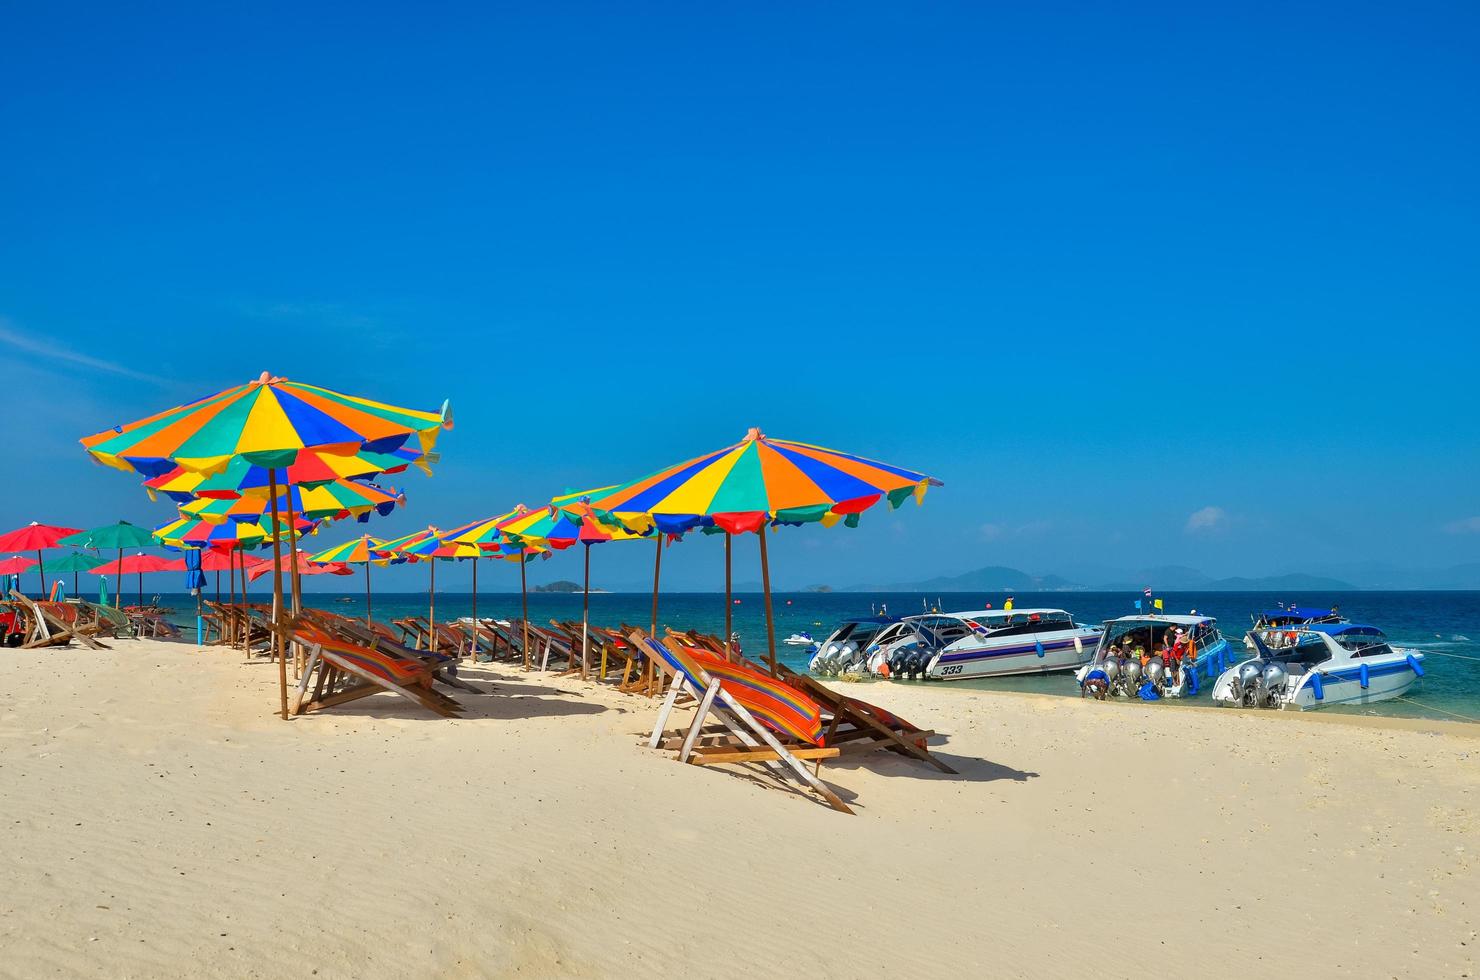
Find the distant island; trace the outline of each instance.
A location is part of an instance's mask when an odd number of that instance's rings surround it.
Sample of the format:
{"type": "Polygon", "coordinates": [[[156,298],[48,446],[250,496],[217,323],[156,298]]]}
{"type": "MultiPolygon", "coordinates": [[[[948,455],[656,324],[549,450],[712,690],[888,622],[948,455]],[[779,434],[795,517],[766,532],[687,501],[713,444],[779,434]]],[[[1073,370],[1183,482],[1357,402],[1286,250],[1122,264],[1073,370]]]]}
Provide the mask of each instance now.
{"type": "Polygon", "coordinates": [[[823,584],[808,585],[803,591],[823,594],[832,593],[834,590],[831,585],[823,584]]]}
{"type": "MultiPolygon", "coordinates": [[[[529,591],[540,593],[579,593],[583,591],[581,583],[565,580],[560,580],[535,586],[529,591]]],[[[592,587],[589,591],[593,593],[601,593],[606,590],[592,587]]]]}

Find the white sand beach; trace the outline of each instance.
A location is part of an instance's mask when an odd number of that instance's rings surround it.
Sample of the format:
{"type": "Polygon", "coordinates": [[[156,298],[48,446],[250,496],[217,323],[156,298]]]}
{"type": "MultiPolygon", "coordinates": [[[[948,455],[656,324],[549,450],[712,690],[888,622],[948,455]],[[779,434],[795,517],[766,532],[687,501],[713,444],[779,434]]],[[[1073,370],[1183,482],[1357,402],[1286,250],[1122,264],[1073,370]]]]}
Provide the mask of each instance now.
{"type": "Polygon", "coordinates": [[[121,640],[110,650],[0,651],[0,754],[6,883],[0,898],[0,975],[14,977],[734,976],[764,972],[807,977],[1117,976],[1473,976],[1480,936],[1480,730],[1436,723],[1364,723],[876,684],[866,696],[944,734],[938,749],[962,774],[954,778],[886,753],[847,757],[822,772],[858,813],[850,817],[744,770],[685,766],[640,743],[658,704],[575,681],[487,666],[464,672],[498,693],[459,696],[468,717],[443,721],[387,694],[285,723],[274,717],[275,669],[188,644],[121,640]]]}

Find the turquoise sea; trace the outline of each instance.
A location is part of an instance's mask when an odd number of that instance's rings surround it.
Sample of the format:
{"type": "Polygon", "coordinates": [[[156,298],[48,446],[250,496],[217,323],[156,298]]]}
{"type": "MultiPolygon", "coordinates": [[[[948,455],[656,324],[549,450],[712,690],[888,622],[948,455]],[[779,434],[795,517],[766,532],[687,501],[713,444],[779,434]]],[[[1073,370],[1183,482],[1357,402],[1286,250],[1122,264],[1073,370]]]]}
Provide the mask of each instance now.
{"type": "MultiPolygon", "coordinates": [[[[1380,627],[1396,645],[1417,647],[1426,653],[1426,676],[1408,702],[1394,701],[1367,707],[1331,707],[1323,711],[1480,721],[1480,592],[1360,592],[1282,595],[1245,592],[1161,593],[1167,612],[1184,613],[1194,609],[1217,618],[1226,636],[1238,649],[1253,613],[1283,601],[1308,606],[1338,606],[1348,618],[1380,627]]],[[[896,615],[915,613],[937,602],[942,610],[968,610],[1001,605],[1006,595],[891,593],[779,593],[774,596],[777,640],[801,630],[820,640],[840,619],[884,609],[896,615]]],[[[1015,593],[1017,607],[1042,606],[1067,609],[1081,622],[1094,623],[1134,612],[1135,595],[1122,593],[1064,592],[1039,594],[1015,593]]],[[[660,595],[659,624],[721,633],[726,603],[722,594],[678,593],[660,595]]],[[[615,626],[623,622],[646,626],[651,617],[651,594],[600,593],[590,596],[592,622],[615,626]]],[[[961,687],[1027,691],[1078,697],[1078,687],[1068,674],[940,684],[942,697],[961,687]]],[[[752,655],[764,652],[766,644],[762,595],[737,592],[731,612],[744,649],[752,655]]],[[[528,599],[532,621],[581,618],[581,594],[532,593],[528,599]]],[[[372,609],[379,620],[427,612],[425,592],[374,595],[372,609]]],[[[364,612],[363,592],[309,593],[308,603],[350,614],[364,612]]],[[[477,602],[480,616],[510,617],[519,615],[519,594],[481,593],[477,602]]],[[[471,614],[470,594],[437,595],[436,609],[439,620],[471,614]]],[[[184,595],[162,595],[161,601],[175,609],[174,621],[193,627],[193,599],[184,595]]],[[[801,648],[777,645],[782,661],[804,670],[806,656],[801,648]]],[[[265,590],[253,588],[253,596],[266,596],[265,590]]]]}

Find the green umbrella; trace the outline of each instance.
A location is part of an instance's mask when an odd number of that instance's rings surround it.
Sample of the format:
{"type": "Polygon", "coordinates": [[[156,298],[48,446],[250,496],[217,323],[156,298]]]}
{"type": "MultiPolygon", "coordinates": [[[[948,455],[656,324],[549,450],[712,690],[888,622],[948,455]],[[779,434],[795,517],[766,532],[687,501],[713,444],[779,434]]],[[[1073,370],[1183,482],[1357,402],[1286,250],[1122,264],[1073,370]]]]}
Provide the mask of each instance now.
{"type": "Polygon", "coordinates": [[[50,567],[56,571],[72,571],[74,575],[74,586],[73,595],[80,595],[78,584],[78,573],[96,568],[107,563],[104,559],[74,551],[65,557],[53,561],[50,567]]]}
{"type": "Polygon", "coordinates": [[[98,550],[105,549],[116,549],[118,553],[118,563],[122,562],[124,549],[143,547],[157,547],[158,543],[150,530],[142,528],[125,521],[115,523],[80,532],[60,540],[59,544],[98,550]]]}

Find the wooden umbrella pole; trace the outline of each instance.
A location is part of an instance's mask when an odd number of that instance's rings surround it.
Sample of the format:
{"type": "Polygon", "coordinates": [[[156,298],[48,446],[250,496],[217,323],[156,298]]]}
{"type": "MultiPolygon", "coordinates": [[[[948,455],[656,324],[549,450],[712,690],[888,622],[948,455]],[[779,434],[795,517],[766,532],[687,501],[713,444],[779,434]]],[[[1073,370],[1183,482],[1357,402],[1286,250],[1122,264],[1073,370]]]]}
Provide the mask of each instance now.
{"type": "Polygon", "coordinates": [[[142,596],[142,570],[137,575],[138,603],[141,608],[143,607],[142,596]]]}
{"type": "Polygon", "coordinates": [[[760,549],[768,646],[768,656],[771,673],[773,677],[777,676],[777,669],[772,598],[770,585],[766,536],[766,527],[764,523],[758,533],[760,537],[760,549]]]}
{"type": "Polygon", "coordinates": [[[732,638],[733,634],[732,621],[732,611],[733,607],[732,594],[732,534],[726,530],[725,539],[725,628],[724,642],[727,660],[733,661],[732,638]]]}
{"type": "Polygon", "coordinates": [[[475,553],[472,562],[472,628],[468,654],[476,662],[477,641],[479,626],[477,606],[478,592],[477,574],[478,566],[478,557],[475,553]]]}
{"type": "Polygon", "coordinates": [[[590,554],[591,545],[588,541],[585,545],[584,564],[582,641],[581,664],[581,671],[580,676],[583,681],[587,679],[589,653],[588,632],[589,632],[590,554]]]}
{"type": "Polygon", "coordinates": [[[74,597],[80,598],[79,580],[78,573],[75,569],[74,572],[74,597]]]}
{"type": "Polygon", "coordinates": [[[219,604],[221,600],[219,566],[215,571],[215,584],[216,602],[219,604]]]}
{"type": "Polygon", "coordinates": [[[437,648],[436,635],[435,602],[435,572],[437,559],[433,556],[430,560],[429,596],[429,614],[428,621],[429,629],[427,650],[433,651],[437,648]]]}
{"type": "Polygon", "coordinates": [[[365,565],[366,608],[366,621],[367,627],[372,625],[370,568],[373,563],[367,558],[365,565]]]}
{"type": "Polygon", "coordinates": [[[38,573],[40,580],[40,591],[37,597],[41,600],[45,600],[49,598],[48,592],[45,585],[45,578],[43,558],[41,549],[37,549],[38,563],[38,573]]]}
{"type": "Polygon", "coordinates": [[[522,549],[520,557],[523,636],[523,646],[524,668],[527,672],[531,667],[531,659],[529,645],[528,603],[527,592],[526,560],[527,556],[526,551],[522,549]]]}
{"type": "MultiPolygon", "coordinates": [[[[281,538],[278,516],[276,470],[273,468],[269,470],[269,485],[271,514],[273,522],[273,551],[274,557],[273,580],[273,622],[275,626],[280,625],[282,600],[281,538]]],[[[277,656],[280,687],[281,716],[283,720],[288,720],[287,680],[284,636],[280,631],[274,630],[274,648],[277,656]]]]}
{"type": "Polygon", "coordinates": [[[122,565],[123,549],[119,547],[118,554],[118,560],[116,569],[115,584],[115,609],[121,608],[121,585],[122,565]]]}
{"type": "Polygon", "coordinates": [[[293,490],[293,486],[290,480],[286,487],[287,516],[290,547],[290,576],[292,596],[291,609],[295,617],[301,613],[301,580],[299,574],[297,551],[298,539],[296,529],[296,516],[291,498],[293,490]]]}
{"type": "MultiPolygon", "coordinates": [[[[652,601],[652,608],[650,634],[656,641],[658,637],[658,621],[660,577],[664,538],[664,534],[660,529],[656,529],[657,545],[655,553],[654,587],[652,601]]],[[[657,669],[651,658],[647,658],[646,669],[646,692],[651,697],[657,669]]]]}

